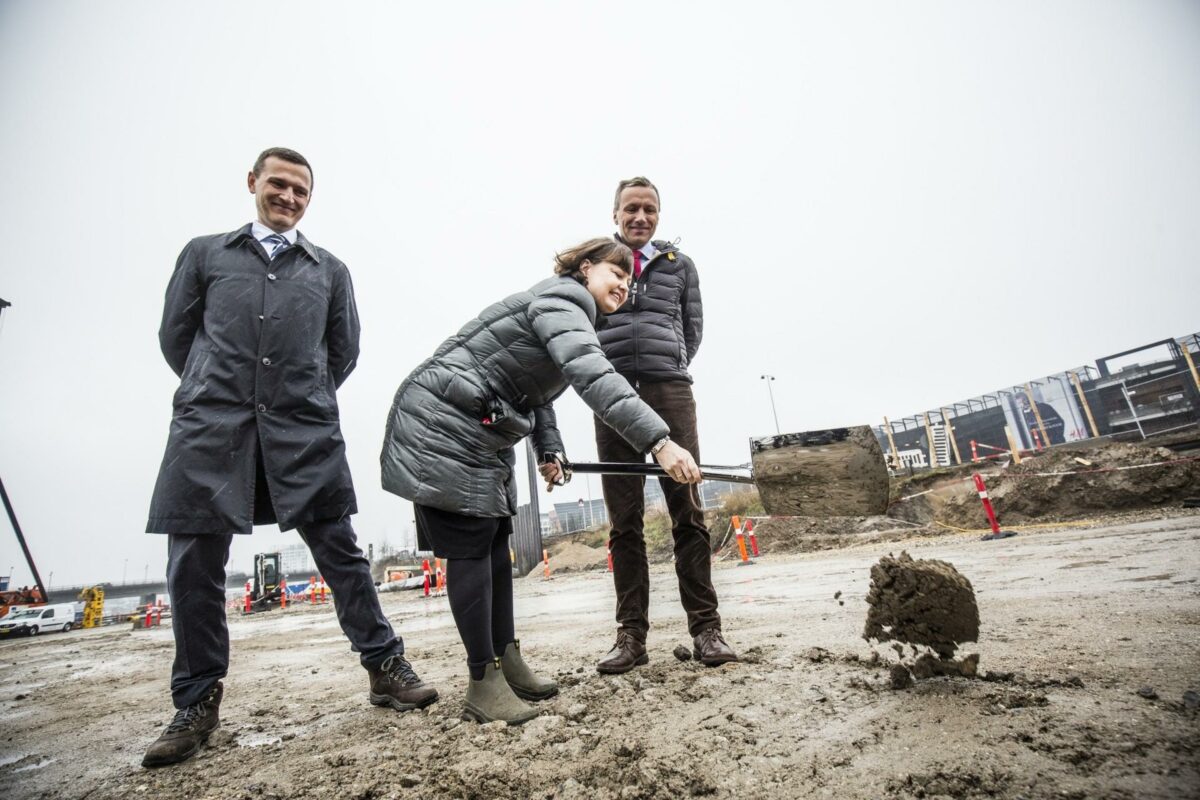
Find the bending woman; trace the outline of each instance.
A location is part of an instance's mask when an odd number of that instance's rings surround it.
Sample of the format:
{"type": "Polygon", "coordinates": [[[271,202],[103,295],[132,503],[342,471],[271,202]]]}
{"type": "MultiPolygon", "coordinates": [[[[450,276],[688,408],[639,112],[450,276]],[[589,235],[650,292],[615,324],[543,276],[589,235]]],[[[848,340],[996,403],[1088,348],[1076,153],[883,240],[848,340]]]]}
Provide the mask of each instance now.
{"type": "Polygon", "coordinates": [[[668,426],[615,371],[602,352],[595,331],[599,315],[612,313],[626,301],[632,267],[632,252],[621,243],[606,238],[590,240],[556,255],[555,276],[486,308],[409,375],[395,394],[381,458],[384,489],[414,502],[417,525],[436,555],[446,560],[449,604],[465,648],[470,675],[463,716],[482,722],[501,720],[517,725],[537,715],[537,709],[522,701],[545,699],[558,693],[555,681],[534,674],[524,662],[514,630],[511,568],[508,540],[517,506],[514,445],[532,434],[543,477],[550,483],[561,481],[562,442],[551,403],[570,385],[601,419],[641,452],[649,452],[676,481],[695,484],[702,477],[690,453],[670,441],[668,426]]]}

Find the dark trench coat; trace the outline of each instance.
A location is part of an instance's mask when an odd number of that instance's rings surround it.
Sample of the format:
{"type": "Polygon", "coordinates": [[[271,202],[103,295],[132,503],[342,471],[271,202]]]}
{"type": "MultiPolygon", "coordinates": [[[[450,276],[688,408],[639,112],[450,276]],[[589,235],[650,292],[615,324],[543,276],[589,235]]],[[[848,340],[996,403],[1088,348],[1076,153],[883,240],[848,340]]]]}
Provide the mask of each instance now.
{"type": "Polygon", "coordinates": [[[168,286],[159,338],[166,361],[180,377],[166,449],[152,499],[147,532],[183,534],[250,533],[252,524],[278,523],[285,531],[319,519],[339,518],[357,511],[334,392],[356,365],[360,328],[349,272],[342,262],[300,235],[296,243],[271,261],[247,225],[236,232],[195,238],[183,249],[168,286]],[[260,447],[266,480],[255,503],[256,457],[260,447]]]}

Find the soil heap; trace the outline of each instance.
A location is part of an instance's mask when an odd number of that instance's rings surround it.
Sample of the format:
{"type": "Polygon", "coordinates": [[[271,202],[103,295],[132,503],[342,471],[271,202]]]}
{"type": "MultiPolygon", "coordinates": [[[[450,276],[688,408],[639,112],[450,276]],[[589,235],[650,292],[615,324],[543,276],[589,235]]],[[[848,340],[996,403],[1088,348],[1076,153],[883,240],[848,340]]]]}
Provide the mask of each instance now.
{"type": "MultiPolygon", "coordinates": [[[[591,547],[577,542],[568,542],[556,548],[550,553],[549,564],[551,574],[558,574],[606,568],[607,563],[607,554],[604,548],[591,547]]],[[[527,576],[532,579],[541,579],[545,576],[542,566],[538,565],[527,576]]]]}
{"type": "Polygon", "coordinates": [[[914,560],[903,550],[899,557],[885,556],[871,568],[871,585],[866,599],[869,607],[863,635],[866,640],[893,641],[930,647],[943,659],[951,659],[960,642],[977,641],[979,629],[979,615],[972,584],[948,562],[937,560],[914,560]]]}
{"type": "MultiPolygon", "coordinates": [[[[989,494],[1002,524],[1037,520],[1077,518],[1100,512],[1122,511],[1180,504],[1189,496],[1194,496],[1200,483],[1200,460],[1191,460],[1168,449],[1128,443],[1107,443],[1087,449],[1055,449],[1010,465],[996,477],[987,479],[989,494]]],[[[974,528],[980,526],[981,514],[977,498],[964,494],[947,502],[940,517],[952,524],[974,528]]]]}

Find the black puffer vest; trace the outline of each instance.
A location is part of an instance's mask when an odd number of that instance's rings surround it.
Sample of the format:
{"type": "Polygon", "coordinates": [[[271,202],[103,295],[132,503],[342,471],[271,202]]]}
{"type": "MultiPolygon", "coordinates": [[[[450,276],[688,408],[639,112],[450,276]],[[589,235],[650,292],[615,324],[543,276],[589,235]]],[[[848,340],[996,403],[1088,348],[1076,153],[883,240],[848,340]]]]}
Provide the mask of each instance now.
{"type": "Polygon", "coordinates": [[[658,254],[643,267],[640,277],[634,281],[630,297],[620,309],[608,317],[608,325],[598,333],[601,346],[617,372],[632,383],[680,380],[691,382],[688,366],[695,356],[702,338],[703,312],[697,271],[692,260],[677,249],[673,243],[653,241],[658,254]]]}

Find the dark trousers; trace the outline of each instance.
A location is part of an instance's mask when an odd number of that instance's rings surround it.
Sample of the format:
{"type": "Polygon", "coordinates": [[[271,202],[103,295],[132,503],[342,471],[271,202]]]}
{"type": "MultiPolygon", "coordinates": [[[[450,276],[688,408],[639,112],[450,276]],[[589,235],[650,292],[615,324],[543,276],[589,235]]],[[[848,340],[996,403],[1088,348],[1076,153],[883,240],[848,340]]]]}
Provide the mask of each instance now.
{"type": "MultiPolygon", "coordinates": [[[[225,577],[232,535],[173,535],[168,536],[167,585],[171,599],[176,652],[171,678],[173,704],[180,709],[199,702],[228,671],[229,641],[225,612],[225,577]]],[[[337,520],[315,521],[298,529],[319,570],[333,592],[337,619],[364,667],[376,670],[389,656],[405,652],[402,639],[396,635],[382,611],[370,573],[369,564],[358,545],[349,517],[337,520]]]]}
{"type": "MultiPolygon", "coordinates": [[[[619,630],[628,632],[644,643],[649,627],[649,568],[643,531],[644,503],[644,477],[606,476],[602,478],[603,492],[611,526],[610,542],[617,604],[616,614],[619,630]]],[[[697,486],[678,483],[668,478],[659,478],[672,523],[675,563],[682,605],[687,615],[689,632],[694,636],[706,629],[720,626],[717,596],[711,579],[711,543],[700,506],[697,486]]],[[[683,381],[641,383],[637,390],[640,397],[656,411],[669,426],[671,439],[700,460],[695,405],[691,385],[683,381]]],[[[598,454],[601,461],[644,462],[646,457],[597,418],[596,425],[598,454]]]]}

